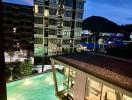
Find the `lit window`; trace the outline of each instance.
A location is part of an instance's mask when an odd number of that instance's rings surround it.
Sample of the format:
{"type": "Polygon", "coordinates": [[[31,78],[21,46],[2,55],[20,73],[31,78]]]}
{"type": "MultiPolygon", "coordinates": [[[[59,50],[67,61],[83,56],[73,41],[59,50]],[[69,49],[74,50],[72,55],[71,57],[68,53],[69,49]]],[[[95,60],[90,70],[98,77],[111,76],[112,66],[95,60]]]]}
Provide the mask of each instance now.
{"type": "Polygon", "coordinates": [[[34,6],[35,10],[35,13],[38,13],[38,5],[36,5],[34,6]]]}
{"type": "Polygon", "coordinates": [[[44,17],[48,17],[49,15],[49,10],[45,9],[44,13],[44,17]]]}

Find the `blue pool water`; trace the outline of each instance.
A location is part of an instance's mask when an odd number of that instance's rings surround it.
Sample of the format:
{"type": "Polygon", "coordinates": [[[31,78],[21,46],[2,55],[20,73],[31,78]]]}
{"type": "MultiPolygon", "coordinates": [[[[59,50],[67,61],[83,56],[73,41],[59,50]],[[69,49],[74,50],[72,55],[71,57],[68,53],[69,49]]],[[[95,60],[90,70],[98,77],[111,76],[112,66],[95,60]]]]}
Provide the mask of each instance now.
{"type": "MultiPolygon", "coordinates": [[[[47,72],[49,73],[46,73],[32,77],[29,78],[16,81],[15,82],[7,83],[7,96],[8,100],[58,100],[56,96],[55,97],[55,92],[53,78],[52,72],[47,72]]],[[[61,84],[64,77],[63,75],[57,72],[56,77],[57,75],[58,84],[61,84]]],[[[60,87],[61,89],[61,86],[60,87]]]]}

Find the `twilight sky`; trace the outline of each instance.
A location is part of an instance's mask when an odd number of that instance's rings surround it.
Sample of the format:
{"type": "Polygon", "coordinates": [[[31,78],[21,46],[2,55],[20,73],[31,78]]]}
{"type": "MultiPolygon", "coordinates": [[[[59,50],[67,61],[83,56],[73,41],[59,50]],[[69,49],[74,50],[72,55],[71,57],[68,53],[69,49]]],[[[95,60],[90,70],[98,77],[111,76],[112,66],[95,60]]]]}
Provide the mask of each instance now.
{"type": "MultiPolygon", "coordinates": [[[[95,16],[102,16],[117,23],[118,24],[132,24],[132,0],[86,0],[85,6],[84,9],[84,19],[86,18],[94,15],[95,16]]],[[[3,0],[1,1],[7,2],[20,4],[29,5],[33,5],[33,0],[3,0]]]]}
{"type": "Polygon", "coordinates": [[[86,18],[94,15],[95,16],[102,16],[117,23],[118,24],[132,24],[132,0],[86,0],[85,6],[84,9],[85,7],[84,15],[84,19],[86,18]]]}
{"type": "Polygon", "coordinates": [[[33,1],[35,0],[1,0],[4,2],[14,3],[17,4],[28,5],[32,6],[33,5],[33,1]]]}

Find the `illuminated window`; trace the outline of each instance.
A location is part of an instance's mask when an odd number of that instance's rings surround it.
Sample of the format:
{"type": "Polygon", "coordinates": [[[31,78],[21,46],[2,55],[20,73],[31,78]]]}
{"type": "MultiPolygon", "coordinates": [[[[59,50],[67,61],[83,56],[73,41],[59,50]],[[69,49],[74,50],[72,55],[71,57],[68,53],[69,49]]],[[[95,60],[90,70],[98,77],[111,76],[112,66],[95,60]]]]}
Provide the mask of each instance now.
{"type": "Polygon", "coordinates": [[[35,47],[34,53],[36,54],[34,55],[43,55],[44,53],[44,48],[42,47],[35,47]]]}
{"type": "Polygon", "coordinates": [[[49,15],[49,11],[50,10],[46,9],[44,11],[44,17],[48,17],[49,15]]]}
{"type": "Polygon", "coordinates": [[[64,36],[70,36],[71,31],[69,30],[65,30],[63,33],[64,36]]]}
{"type": "Polygon", "coordinates": [[[35,12],[36,13],[38,13],[38,5],[36,5],[34,6],[35,12]]]}

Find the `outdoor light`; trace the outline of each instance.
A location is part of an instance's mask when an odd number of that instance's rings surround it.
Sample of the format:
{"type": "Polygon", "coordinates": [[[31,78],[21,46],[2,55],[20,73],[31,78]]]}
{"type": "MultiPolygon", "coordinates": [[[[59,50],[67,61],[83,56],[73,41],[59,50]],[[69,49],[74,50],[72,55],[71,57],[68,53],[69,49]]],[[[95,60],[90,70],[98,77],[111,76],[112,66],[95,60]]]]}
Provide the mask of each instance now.
{"type": "Polygon", "coordinates": [[[45,79],[50,85],[53,85],[54,84],[53,79],[54,78],[48,77],[45,79]]]}
{"type": "Polygon", "coordinates": [[[12,81],[13,80],[13,76],[10,76],[9,81],[12,81]]]}
{"type": "Polygon", "coordinates": [[[16,27],[13,28],[13,33],[16,33],[16,27]]]}
{"type": "Polygon", "coordinates": [[[44,13],[44,17],[48,17],[49,15],[49,10],[45,9],[44,13]]]}
{"type": "Polygon", "coordinates": [[[25,79],[24,85],[27,86],[31,84],[33,82],[31,80],[27,79],[25,79]]]}

